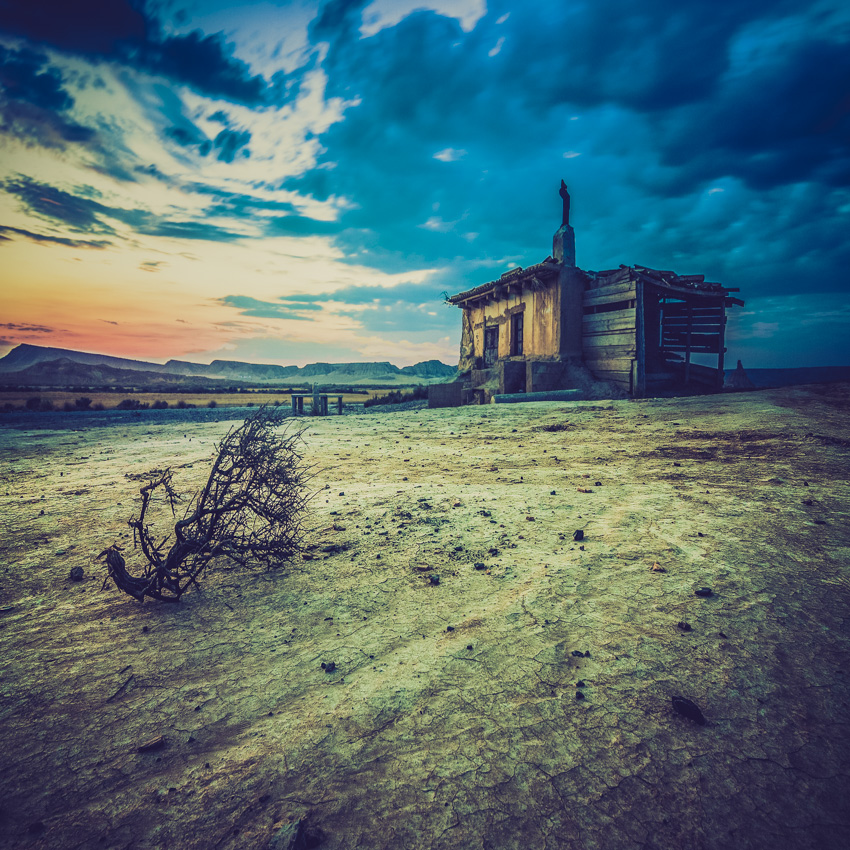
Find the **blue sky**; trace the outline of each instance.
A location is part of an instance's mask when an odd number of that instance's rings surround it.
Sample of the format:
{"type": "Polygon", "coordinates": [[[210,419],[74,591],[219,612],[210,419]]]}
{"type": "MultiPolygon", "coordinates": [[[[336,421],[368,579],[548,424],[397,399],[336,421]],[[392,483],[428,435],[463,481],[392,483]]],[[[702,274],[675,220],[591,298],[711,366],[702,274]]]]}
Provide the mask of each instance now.
{"type": "Polygon", "coordinates": [[[388,360],[403,365],[433,357],[457,362],[461,312],[442,303],[442,293],[461,291],[547,257],[560,217],[559,180],[569,183],[579,266],[596,270],[637,263],[739,286],[747,306],[731,311],[727,356],[751,367],[850,364],[850,187],[850,8],[839,2],[642,2],[414,2],[171,2],[0,0],[0,353],[23,341],[150,359],[235,359],[274,362],[388,360]]]}

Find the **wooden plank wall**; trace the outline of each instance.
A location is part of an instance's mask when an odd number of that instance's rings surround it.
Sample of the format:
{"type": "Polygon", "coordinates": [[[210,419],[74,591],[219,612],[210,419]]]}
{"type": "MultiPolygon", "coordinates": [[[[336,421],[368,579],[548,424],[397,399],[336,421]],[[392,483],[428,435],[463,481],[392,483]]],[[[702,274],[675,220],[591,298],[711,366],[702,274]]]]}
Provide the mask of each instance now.
{"type": "Polygon", "coordinates": [[[596,313],[587,313],[588,309],[624,302],[636,303],[636,284],[633,280],[587,291],[584,295],[583,305],[585,312],[582,321],[582,340],[584,361],[589,370],[600,380],[611,381],[626,391],[631,392],[633,362],[637,355],[636,342],[636,306],[596,313]]]}

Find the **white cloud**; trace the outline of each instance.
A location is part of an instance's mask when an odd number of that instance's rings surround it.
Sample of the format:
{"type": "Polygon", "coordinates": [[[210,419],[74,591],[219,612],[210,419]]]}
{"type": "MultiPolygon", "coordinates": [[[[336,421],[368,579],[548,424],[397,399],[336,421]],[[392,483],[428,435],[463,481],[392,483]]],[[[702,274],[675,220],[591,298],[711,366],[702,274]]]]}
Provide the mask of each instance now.
{"type": "Polygon", "coordinates": [[[454,162],[462,158],[467,154],[466,150],[460,149],[446,148],[433,155],[435,159],[445,162],[454,162]]]}
{"type": "Polygon", "coordinates": [[[505,41],[505,37],[500,37],[495,46],[488,52],[488,56],[495,57],[500,52],[505,41]]]}
{"type": "Polygon", "coordinates": [[[430,10],[440,15],[458,20],[464,32],[470,32],[486,12],[486,0],[374,0],[363,11],[363,21],[360,31],[363,37],[372,36],[384,28],[394,26],[415,11],[430,10]]]}

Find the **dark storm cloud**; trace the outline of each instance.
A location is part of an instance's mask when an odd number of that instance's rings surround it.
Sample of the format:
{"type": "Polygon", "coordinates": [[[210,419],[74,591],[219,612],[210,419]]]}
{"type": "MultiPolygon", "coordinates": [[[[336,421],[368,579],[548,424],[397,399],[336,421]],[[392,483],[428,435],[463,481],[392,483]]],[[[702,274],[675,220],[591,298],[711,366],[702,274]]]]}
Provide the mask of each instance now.
{"type": "Polygon", "coordinates": [[[149,30],[149,22],[141,10],[141,3],[130,0],[75,0],[71,3],[57,3],[50,0],[0,0],[0,28],[12,34],[72,52],[94,55],[107,55],[113,53],[121,43],[132,41],[145,41],[149,30]]]}
{"type": "Polygon", "coordinates": [[[0,225],[0,240],[6,241],[10,241],[9,237],[5,236],[6,233],[12,233],[38,243],[62,245],[66,247],[81,248],[103,249],[113,244],[108,241],[77,240],[63,237],[58,237],[35,233],[29,230],[7,226],[0,225]]]}
{"type": "Polygon", "coordinates": [[[13,331],[27,333],[52,333],[55,329],[43,326],[23,323],[0,323],[0,328],[13,331]]]}
{"type": "Polygon", "coordinates": [[[104,219],[120,221],[139,234],[185,239],[219,241],[236,241],[241,235],[204,221],[179,221],[144,210],[133,210],[105,205],[87,195],[92,194],[88,187],[81,187],[75,195],[52,186],[21,177],[15,180],[7,180],[3,187],[9,193],[17,197],[28,211],[44,218],[63,223],[76,231],[115,234],[115,228],[104,219]]]}
{"type": "Polygon", "coordinates": [[[781,53],[744,76],[725,81],[713,101],[684,111],[660,138],[669,162],[700,178],[712,178],[730,173],[759,189],[803,181],[815,181],[838,186],[850,186],[850,50],[847,45],[813,38],[783,49],[781,53]]]}
{"type": "Polygon", "coordinates": [[[416,330],[437,330],[448,333],[457,323],[457,313],[446,309],[441,295],[433,286],[408,283],[393,287],[365,286],[347,287],[330,293],[285,295],[271,301],[262,301],[245,296],[227,296],[218,302],[239,309],[243,315],[257,318],[308,319],[315,318],[308,313],[320,311],[325,306],[335,313],[353,318],[368,332],[402,331],[410,330],[413,317],[416,330]]]}
{"type": "Polygon", "coordinates": [[[224,162],[231,163],[237,154],[246,157],[250,154],[247,149],[239,150],[247,147],[251,139],[251,134],[246,130],[237,131],[225,129],[220,132],[213,141],[212,145],[213,149],[218,150],[217,159],[224,162]]]}
{"type": "Polygon", "coordinates": [[[63,147],[68,143],[87,143],[95,137],[95,131],[70,120],[62,114],[74,106],[74,100],[65,87],[61,71],[49,65],[48,58],[44,54],[25,48],[18,50],[7,48],[0,44],[0,132],[16,137],[27,144],[38,144],[45,147],[63,147]]]}
{"type": "Polygon", "coordinates": [[[127,52],[126,57],[131,63],[150,71],[190,85],[198,91],[247,104],[257,105],[264,102],[267,84],[261,76],[251,74],[248,65],[232,56],[232,52],[220,34],[205,35],[197,30],[183,36],[173,36],[157,42],[150,41],[127,52]]]}
{"type": "Polygon", "coordinates": [[[260,76],[252,74],[248,65],[234,56],[232,48],[219,33],[206,34],[198,30],[182,35],[163,35],[153,10],[145,9],[144,3],[121,0],[79,0],[73,3],[55,3],[45,0],[22,3],[15,0],[0,0],[0,31],[25,38],[32,43],[47,45],[96,60],[118,61],[188,85],[200,92],[250,105],[285,101],[297,93],[300,74],[280,74],[270,83],[260,76]]]}
{"type": "Polygon", "coordinates": [[[800,286],[800,254],[817,273],[806,285],[836,288],[842,278],[839,266],[848,199],[831,188],[847,185],[850,58],[846,29],[825,27],[802,2],[715,3],[608,0],[590,5],[489,3],[487,13],[469,33],[455,21],[423,10],[365,39],[359,34],[361,2],[326,3],[310,30],[313,39],[327,44],[328,95],[359,101],[320,137],[324,149],[314,169],[287,181],[286,187],[323,200],[335,194],[355,202],[341,213],[335,242],[351,261],[391,271],[443,265],[440,287],[453,290],[496,277],[504,267],[475,269],[475,259],[501,257],[524,265],[544,258],[559,218],[558,179],[565,176],[573,191],[580,257],[594,268],[641,261],[698,273],[733,273],[723,282],[791,291],[800,286]],[[804,196],[821,198],[810,229],[801,215],[786,220],[781,189],[802,183],[812,185],[804,196]],[[718,218],[717,205],[701,204],[715,180],[737,180],[727,219],[718,218]],[[766,258],[746,279],[741,281],[742,257],[766,258]],[[775,188],[778,203],[766,204],[758,193],[775,188]],[[805,248],[812,240],[821,250],[816,255],[805,248]]]}
{"type": "Polygon", "coordinates": [[[300,301],[284,300],[269,302],[242,295],[230,295],[217,300],[221,304],[238,309],[243,315],[258,318],[287,319],[306,320],[312,317],[301,314],[305,311],[317,311],[321,309],[319,305],[310,301],[300,301]]]}

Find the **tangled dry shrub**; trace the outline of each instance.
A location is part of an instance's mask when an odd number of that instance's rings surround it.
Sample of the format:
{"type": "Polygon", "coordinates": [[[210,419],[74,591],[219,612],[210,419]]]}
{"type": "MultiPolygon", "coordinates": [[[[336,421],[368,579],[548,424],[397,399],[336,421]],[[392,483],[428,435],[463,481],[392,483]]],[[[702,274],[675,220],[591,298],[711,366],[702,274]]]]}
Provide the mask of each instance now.
{"type": "Polygon", "coordinates": [[[228,434],[217,447],[217,454],[204,487],[196,493],[172,531],[160,537],[150,519],[155,503],[167,502],[175,519],[178,505],[183,501],[173,486],[171,469],[151,474],[150,480],[140,491],[142,502],[138,515],[128,520],[134,534],[134,549],[140,550],[146,563],[142,575],[131,575],[119,547],[113,545],[100,554],[106,560],[108,575],[119,589],[141,601],[146,597],[175,603],[193,585],[198,586],[198,579],[212,559],[223,556],[238,564],[259,563],[273,568],[298,552],[303,536],[303,513],[309,497],[305,486],[311,475],[301,454],[302,430],[278,430],[287,418],[280,408],[264,406],[228,434]]]}

